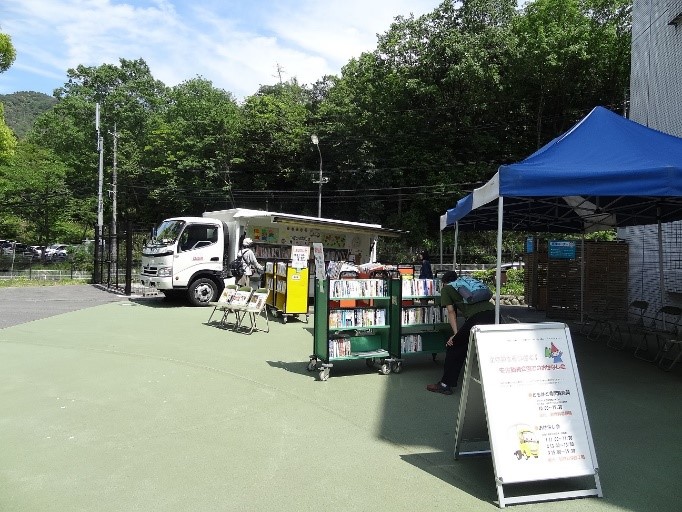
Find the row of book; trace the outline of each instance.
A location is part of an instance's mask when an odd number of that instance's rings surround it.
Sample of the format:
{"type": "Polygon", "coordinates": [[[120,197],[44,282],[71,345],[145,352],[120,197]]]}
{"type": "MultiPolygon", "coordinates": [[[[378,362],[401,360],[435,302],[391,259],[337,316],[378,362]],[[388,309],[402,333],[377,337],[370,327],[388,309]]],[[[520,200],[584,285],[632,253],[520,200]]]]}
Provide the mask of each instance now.
{"type": "Polygon", "coordinates": [[[413,352],[422,352],[422,339],[421,335],[417,334],[412,335],[406,335],[401,337],[401,353],[403,354],[413,352]]]}
{"type": "Polygon", "coordinates": [[[441,281],[432,279],[403,279],[401,284],[403,297],[408,296],[433,296],[440,295],[441,285],[441,281]]]}
{"type": "Polygon", "coordinates": [[[329,328],[359,327],[386,326],[386,309],[343,309],[331,310],[329,313],[329,328]]]}
{"type": "Polygon", "coordinates": [[[255,254],[258,259],[291,259],[291,247],[286,246],[284,247],[276,247],[260,245],[255,245],[255,254]]]}
{"type": "Polygon", "coordinates": [[[350,338],[336,338],[334,339],[330,339],[328,343],[329,351],[329,356],[330,358],[351,356],[351,342],[350,338]]]}
{"type": "MultiPolygon", "coordinates": [[[[330,358],[347,357],[352,355],[351,348],[351,338],[333,338],[328,340],[329,356],[330,358]]],[[[420,335],[407,335],[401,337],[401,353],[403,354],[423,351],[422,338],[420,335]]]]}
{"type": "Polygon", "coordinates": [[[265,264],[265,272],[269,274],[274,274],[276,269],[277,275],[286,276],[287,270],[287,262],[278,262],[267,261],[265,264]]]}
{"type": "Polygon", "coordinates": [[[403,308],[401,312],[401,325],[426,324],[444,323],[448,322],[447,309],[437,306],[427,306],[423,307],[411,307],[403,308]]]}
{"type": "Polygon", "coordinates": [[[382,297],[386,296],[388,292],[387,287],[387,282],[380,279],[363,279],[355,280],[344,279],[340,280],[330,280],[330,296],[333,298],[358,297],[382,297]]]}

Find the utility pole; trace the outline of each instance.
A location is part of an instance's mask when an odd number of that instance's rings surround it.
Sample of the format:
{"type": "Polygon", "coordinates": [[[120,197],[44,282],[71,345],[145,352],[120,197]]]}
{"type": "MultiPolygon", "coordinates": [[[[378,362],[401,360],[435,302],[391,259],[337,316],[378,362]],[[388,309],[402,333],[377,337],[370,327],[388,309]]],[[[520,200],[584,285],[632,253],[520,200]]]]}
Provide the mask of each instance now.
{"type": "MultiPolygon", "coordinates": [[[[97,148],[99,155],[98,188],[97,219],[97,237],[98,243],[95,249],[96,255],[95,256],[96,267],[101,266],[103,259],[103,173],[103,159],[104,143],[100,131],[100,106],[98,102],[96,105],[96,116],[97,148]]],[[[101,272],[99,272],[99,268],[95,268],[95,275],[101,276],[101,272]]],[[[95,282],[99,282],[101,279],[95,279],[95,282]]]]}
{"type": "Polygon", "coordinates": [[[113,136],[113,158],[112,181],[112,219],[110,235],[111,240],[110,245],[110,252],[111,256],[110,260],[112,263],[111,268],[114,274],[114,282],[117,287],[118,285],[118,272],[117,239],[117,143],[118,135],[115,122],[113,136]]]}
{"type": "Polygon", "coordinates": [[[321,218],[322,202],[322,185],[330,180],[326,177],[323,177],[322,156],[321,151],[319,145],[319,137],[315,134],[311,134],[311,141],[317,148],[319,156],[319,180],[313,180],[313,183],[319,183],[318,192],[318,218],[321,218]]]}
{"type": "Polygon", "coordinates": [[[278,63],[276,63],[277,76],[279,80],[279,81],[280,86],[283,82],[282,77],[282,75],[285,71],[283,67],[278,63]]]}

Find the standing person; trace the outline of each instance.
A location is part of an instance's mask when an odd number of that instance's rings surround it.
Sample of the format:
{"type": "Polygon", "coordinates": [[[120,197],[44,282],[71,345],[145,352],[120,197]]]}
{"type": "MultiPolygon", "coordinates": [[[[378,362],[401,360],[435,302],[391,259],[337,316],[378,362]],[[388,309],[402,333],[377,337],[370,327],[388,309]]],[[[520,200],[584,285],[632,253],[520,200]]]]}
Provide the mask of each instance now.
{"type": "Polygon", "coordinates": [[[455,271],[447,271],[442,277],[441,300],[441,306],[447,308],[448,314],[448,321],[454,333],[446,342],[446,352],[443,375],[439,382],[427,385],[427,391],[451,395],[458,382],[459,376],[466,359],[469,343],[470,330],[476,325],[495,323],[495,305],[489,301],[484,301],[472,304],[465,303],[459,292],[450,284],[456,280],[458,276],[455,271]],[[461,328],[458,328],[457,319],[457,309],[464,316],[465,321],[461,328]]]}
{"type": "Polygon", "coordinates": [[[252,239],[248,238],[244,238],[242,242],[242,247],[238,253],[238,256],[241,256],[244,262],[245,270],[244,274],[240,279],[238,283],[241,286],[250,286],[254,289],[260,288],[260,276],[264,269],[262,265],[260,265],[251,247],[253,243],[252,239]]]}
{"type": "Polygon", "coordinates": [[[425,250],[420,253],[421,265],[419,279],[433,279],[432,269],[428,252],[425,250]]]}

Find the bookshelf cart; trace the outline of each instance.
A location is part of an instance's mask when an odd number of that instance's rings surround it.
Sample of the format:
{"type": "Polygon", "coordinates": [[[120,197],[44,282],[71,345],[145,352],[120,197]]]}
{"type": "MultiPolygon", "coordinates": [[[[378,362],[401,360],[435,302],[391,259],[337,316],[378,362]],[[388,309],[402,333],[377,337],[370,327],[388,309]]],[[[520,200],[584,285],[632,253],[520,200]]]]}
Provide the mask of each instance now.
{"type": "Polygon", "coordinates": [[[301,269],[293,267],[290,262],[283,262],[266,262],[265,269],[265,285],[271,292],[268,299],[268,305],[273,311],[275,315],[281,316],[283,323],[287,323],[288,316],[304,315],[307,323],[309,318],[308,297],[308,283],[309,271],[307,267],[301,269]]]}
{"type": "Polygon", "coordinates": [[[396,280],[376,279],[327,279],[315,282],[314,323],[313,353],[307,367],[308,371],[318,371],[319,380],[328,380],[334,361],[365,359],[367,366],[372,367],[378,362],[381,374],[390,374],[389,351],[391,324],[391,303],[400,282],[396,280]]]}
{"type": "Polygon", "coordinates": [[[447,319],[447,310],[440,306],[440,280],[434,279],[409,279],[402,278],[399,282],[400,286],[396,286],[398,294],[395,309],[392,316],[394,327],[391,331],[390,351],[393,357],[390,361],[392,372],[399,373],[402,369],[402,361],[407,357],[422,353],[431,353],[434,360],[437,354],[445,351],[444,343],[450,333],[451,329],[447,319]]]}

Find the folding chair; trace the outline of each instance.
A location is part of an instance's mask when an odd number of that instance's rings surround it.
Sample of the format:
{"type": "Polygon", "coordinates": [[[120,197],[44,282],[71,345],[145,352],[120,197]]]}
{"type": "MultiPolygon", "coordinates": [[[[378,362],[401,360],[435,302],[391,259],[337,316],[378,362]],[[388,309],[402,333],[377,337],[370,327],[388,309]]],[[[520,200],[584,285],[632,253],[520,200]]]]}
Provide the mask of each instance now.
{"type": "Polygon", "coordinates": [[[627,321],[612,321],[610,329],[610,335],[606,345],[617,350],[622,350],[626,348],[628,344],[632,342],[633,334],[638,333],[643,333],[645,326],[644,320],[645,314],[649,307],[649,303],[644,300],[636,300],[631,302],[628,308],[628,317],[627,321]],[[624,332],[627,332],[627,339],[624,339],[624,332]]]}
{"type": "Polygon", "coordinates": [[[682,320],[682,308],[675,306],[666,305],[660,308],[657,312],[650,326],[644,328],[642,337],[636,347],[634,353],[635,357],[650,362],[656,362],[662,355],[662,350],[666,342],[675,340],[679,338],[680,324],[682,320]],[[651,357],[649,345],[649,337],[653,337],[657,344],[657,352],[651,357]]]}
{"type": "Polygon", "coordinates": [[[678,328],[678,334],[674,339],[670,338],[664,341],[658,354],[658,366],[665,371],[670,371],[682,358],[682,328],[678,328]]]}
{"type": "Polygon", "coordinates": [[[244,309],[237,312],[238,316],[241,312],[241,318],[239,319],[238,324],[234,329],[240,328],[245,317],[248,317],[250,322],[250,328],[246,334],[250,334],[255,330],[260,330],[265,332],[269,332],[269,321],[268,316],[267,301],[270,291],[268,288],[259,288],[252,294],[247,305],[244,309]],[[258,316],[265,316],[266,326],[264,330],[258,328],[257,323],[258,316]]]}
{"type": "Polygon", "coordinates": [[[213,316],[217,311],[224,312],[225,311],[225,307],[230,301],[238,289],[237,285],[230,284],[226,285],[217,302],[209,303],[209,305],[214,306],[214,308],[207,322],[210,323],[213,316]]]}
{"type": "Polygon", "coordinates": [[[233,330],[239,326],[241,319],[239,313],[245,309],[248,304],[252,294],[253,294],[253,289],[249,286],[242,286],[237,289],[229,303],[224,306],[224,312],[222,321],[220,322],[227,327],[227,319],[230,313],[234,313],[235,315],[233,330]]]}
{"type": "Polygon", "coordinates": [[[592,341],[596,341],[608,331],[611,327],[611,322],[614,317],[614,310],[617,308],[613,301],[609,301],[599,305],[592,311],[585,313],[585,320],[581,327],[580,332],[582,334],[586,334],[586,338],[592,341]],[[591,328],[585,332],[585,328],[591,324],[591,328]]]}

